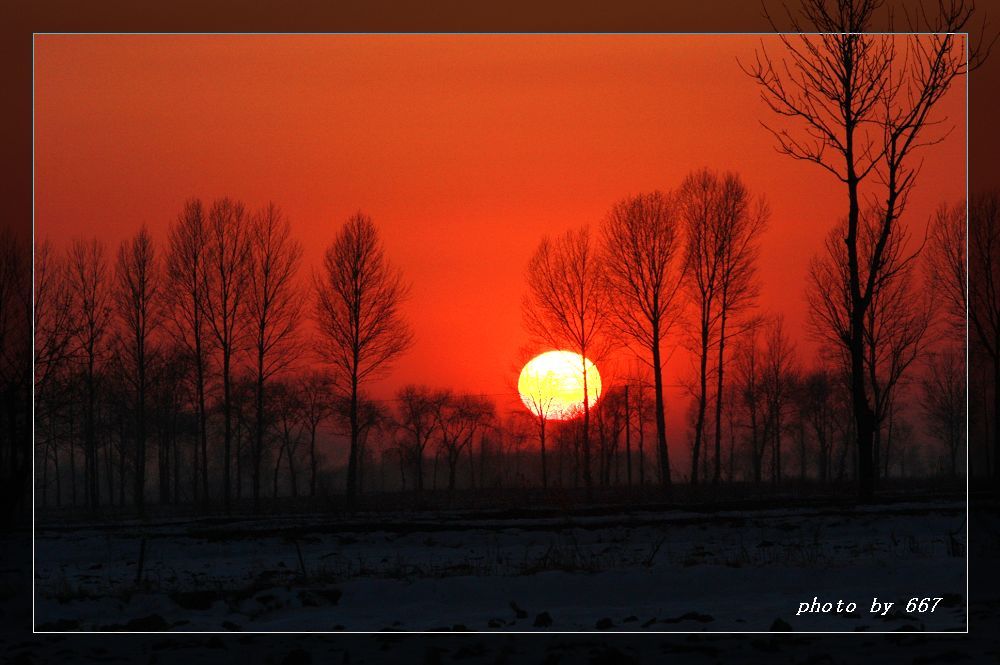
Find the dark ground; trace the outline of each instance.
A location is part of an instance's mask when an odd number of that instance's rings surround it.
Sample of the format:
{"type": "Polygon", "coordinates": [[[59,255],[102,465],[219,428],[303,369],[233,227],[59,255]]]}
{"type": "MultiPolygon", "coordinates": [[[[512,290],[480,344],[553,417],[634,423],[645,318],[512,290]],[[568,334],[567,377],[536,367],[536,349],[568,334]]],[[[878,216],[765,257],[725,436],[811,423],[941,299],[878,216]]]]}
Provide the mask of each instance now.
{"type": "Polygon", "coordinates": [[[773,635],[562,635],[444,634],[422,635],[238,635],[226,634],[180,635],[81,634],[35,635],[31,634],[31,535],[28,527],[8,531],[0,542],[0,623],[4,628],[1,646],[7,663],[98,662],[197,663],[203,662],[324,663],[372,663],[395,662],[442,663],[624,663],[657,662],[711,663],[748,662],[789,663],[1000,663],[1000,633],[993,627],[1000,614],[1000,594],[996,583],[1000,554],[996,546],[1000,523],[1000,501],[974,496],[969,541],[971,576],[970,634],[940,635],[803,634],[773,635]]]}

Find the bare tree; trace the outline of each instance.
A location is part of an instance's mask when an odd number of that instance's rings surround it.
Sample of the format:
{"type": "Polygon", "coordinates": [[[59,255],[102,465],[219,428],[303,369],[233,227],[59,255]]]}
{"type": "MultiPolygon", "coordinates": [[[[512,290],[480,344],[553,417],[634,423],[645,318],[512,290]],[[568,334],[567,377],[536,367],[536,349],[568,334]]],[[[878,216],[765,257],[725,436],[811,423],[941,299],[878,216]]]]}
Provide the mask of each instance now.
{"type": "Polygon", "coordinates": [[[620,438],[626,427],[626,407],[624,387],[610,386],[605,388],[601,401],[595,408],[595,422],[598,434],[599,472],[600,483],[605,487],[610,486],[612,478],[612,467],[616,465],[618,457],[620,438]]]}
{"type": "Polygon", "coordinates": [[[250,245],[251,223],[243,203],[227,198],[214,201],[208,215],[205,262],[206,266],[202,296],[203,308],[215,347],[221,356],[220,370],[222,386],[223,444],[223,495],[226,508],[230,507],[232,494],[233,388],[232,364],[234,356],[245,345],[246,321],[246,289],[250,260],[250,245]]]}
{"type": "Polygon", "coordinates": [[[794,347],[784,330],[783,316],[778,315],[771,318],[766,325],[766,344],[763,357],[762,390],[770,426],[766,429],[771,433],[772,467],[772,479],[775,484],[781,483],[782,473],[782,437],[784,433],[786,411],[791,405],[792,392],[798,375],[794,347]]]}
{"type": "Polygon", "coordinates": [[[35,255],[34,306],[34,374],[36,403],[45,404],[51,386],[55,380],[55,375],[70,357],[72,351],[71,344],[77,322],[72,318],[72,296],[69,286],[68,263],[55,253],[49,240],[37,244],[35,255]]]}
{"type": "MultiPolygon", "coordinates": [[[[59,413],[68,400],[61,388],[66,384],[62,377],[70,357],[75,322],[71,315],[71,298],[67,278],[67,263],[55,253],[50,242],[46,240],[37,244],[35,254],[34,309],[34,388],[36,447],[40,448],[42,461],[41,496],[43,506],[47,505],[49,482],[48,470],[51,462],[54,472],[57,505],[61,502],[57,423],[59,413]]],[[[16,303],[11,293],[7,298],[16,303]]]]}
{"type": "Polygon", "coordinates": [[[265,391],[267,383],[274,375],[287,369],[293,361],[295,349],[295,335],[301,312],[301,297],[295,290],[295,280],[302,254],[301,245],[292,237],[290,224],[274,204],[270,203],[252,217],[246,305],[254,359],[255,409],[254,434],[252,453],[252,490],[255,509],[259,508],[260,488],[260,470],[266,426],[265,415],[265,391]]]}
{"type": "Polygon", "coordinates": [[[166,258],[167,287],[165,293],[173,333],[181,345],[186,349],[193,363],[194,394],[198,428],[194,459],[194,501],[199,501],[198,480],[200,471],[201,487],[205,499],[209,498],[206,389],[208,353],[206,314],[204,308],[205,292],[208,282],[207,248],[208,232],[202,202],[197,199],[190,199],[169,231],[169,251],[166,258]]]}
{"type": "MultiPolygon", "coordinates": [[[[533,415],[538,434],[540,455],[542,487],[547,489],[549,482],[547,446],[546,438],[549,422],[555,416],[561,415],[555,401],[555,395],[550,384],[551,376],[525,375],[519,376],[515,388],[524,404],[533,415]]],[[[523,367],[534,354],[523,348],[521,354],[521,360],[516,366],[523,367]]]]}
{"type": "Polygon", "coordinates": [[[954,331],[964,335],[966,328],[966,313],[968,298],[966,260],[967,224],[966,205],[964,201],[953,205],[941,204],[931,220],[928,245],[926,249],[927,264],[930,275],[930,286],[944,305],[947,318],[954,331]]]}
{"type": "Polygon", "coordinates": [[[693,391],[696,402],[693,427],[690,482],[697,485],[705,425],[708,394],[709,355],[716,335],[721,313],[717,301],[719,297],[722,259],[720,218],[723,205],[724,189],[736,183],[727,177],[725,184],[714,172],[704,169],[688,175],[682,184],[679,197],[686,238],[686,291],[697,312],[694,337],[695,351],[698,362],[698,385],[693,391]]]}
{"type": "Polygon", "coordinates": [[[350,441],[347,480],[347,503],[353,506],[357,493],[357,470],[361,427],[358,419],[359,389],[365,381],[384,372],[412,344],[412,334],[400,311],[400,307],[409,292],[400,272],[392,267],[387,259],[376,228],[370,217],[358,211],[343,225],[335,240],[326,251],[322,275],[315,278],[317,294],[316,321],[323,338],[322,354],[334,370],[335,386],[349,399],[350,441]]]}
{"type": "Polygon", "coordinates": [[[580,354],[583,393],[582,442],[584,484],[589,495],[592,489],[590,431],[590,401],[587,363],[599,355],[607,341],[606,336],[608,325],[608,292],[603,283],[603,272],[587,227],[577,230],[571,230],[554,240],[544,237],[528,265],[528,292],[523,302],[524,319],[530,333],[557,349],[566,348],[580,354]]]}
{"type": "Polygon", "coordinates": [[[330,377],[323,373],[314,371],[307,374],[302,380],[302,407],[309,438],[309,454],[310,474],[309,487],[310,497],[316,497],[316,484],[318,465],[318,458],[316,446],[319,426],[333,414],[332,394],[332,383],[330,377]]]}
{"type": "Polygon", "coordinates": [[[614,297],[610,299],[617,325],[627,339],[634,343],[652,368],[654,388],[654,407],[661,483],[668,488],[671,482],[664,408],[662,343],[677,314],[677,297],[685,270],[681,225],[673,196],[656,191],[625,199],[616,204],[605,220],[603,234],[607,282],[614,297]]]}
{"type": "Polygon", "coordinates": [[[463,451],[468,449],[471,457],[474,437],[495,415],[495,406],[485,397],[468,394],[462,395],[452,395],[446,392],[436,404],[439,435],[442,449],[449,467],[448,487],[449,491],[455,490],[457,466],[463,451]]]}
{"type": "Polygon", "coordinates": [[[749,199],[749,194],[737,175],[733,177],[733,184],[725,187],[721,212],[719,216],[720,230],[719,292],[718,297],[719,319],[716,388],[714,441],[715,445],[713,482],[717,483],[721,481],[722,437],[722,418],[725,392],[724,371],[726,364],[726,344],[731,339],[739,336],[756,322],[739,320],[754,305],[759,292],[756,265],[759,235],[765,228],[769,214],[766,203],[761,199],[754,206],[749,199]]]}
{"type": "Polygon", "coordinates": [[[769,437],[767,430],[767,410],[764,404],[763,391],[764,360],[757,327],[753,327],[737,344],[734,352],[736,378],[740,400],[746,412],[745,425],[748,430],[748,444],[754,482],[759,484],[762,480],[764,454],[769,437]]]}
{"type": "Polygon", "coordinates": [[[448,398],[447,391],[435,391],[427,387],[409,385],[403,387],[396,395],[398,413],[395,419],[395,424],[401,435],[397,442],[402,458],[410,462],[414,470],[416,491],[422,491],[424,486],[423,462],[427,446],[430,442],[440,426],[439,411],[442,405],[448,398]]]}
{"type": "Polygon", "coordinates": [[[953,348],[948,348],[928,355],[927,372],[921,383],[922,393],[922,406],[932,434],[944,444],[949,456],[951,476],[957,476],[957,462],[965,437],[966,378],[964,357],[960,350],[953,348]]]}
{"type": "Polygon", "coordinates": [[[767,209],[763,201],[754,202],[738,174],[731,172],[720,174],[704,169],[688,175],[679,192],[680,208],[686,232],[687,291],[698,313],[696,334],[699,363],[699,381],[692,461],[692,483],[698,483],[697,468],[704,438],[708,393],[709,355],[714,348],[717,352],[714,427],[714,483],[721,479],[721,420],[724,396],[725,345],[728,337],[734,337],[743,331],[744,327],[734,327],[732,319],[754,304],[759,289],[756,278],[757,239],[767,220],[767,209]]]}
{"type": "Polygon", "coordinates": [[[148,415],[147,400],[151,379],[151,369],[156,351],[154,344],[154,333],[160,322],[161,308],[159,300],[160,276],[158,259],[152,238],[144,225],[130,241],[123,241],[118,252],[114,297],[122,330],[120,337],[120,356],[125,367],[125,377],[133,399],[135,416],[134,501],[140,516],[145,512],[145,481],[148,415]]]}
{"type": "Polygon", "coordinates": [[[801,416],[810,429],[817,446],[817,469],[818,477],[821,482],[827,482],[830,478],[832,466],[833,427],[834,415],[833,393],[837,388],[835,378],[825,366],[806,373],[803,377],[798,401],[801,411],[801,416]]]}
{"type": "Polygon", "coordinates": [[[844,241],[848,258],[849,297],[846,312],[849,328],[850,383],[857,441],[859,491],[863,500],[871,498],[875,485],[874,437],[877,426],[875,411],[866,388],[864,325],[887,242],[898,229],[919,168],[914,162],[920,148],[941,141],[943,134],[929,134],[941,121],[932,113],[955,79],[967,71],[963,31],[973,11],[963,0],[941,1],[936,15],[921,11],[912,17],[911,30],[934,33],[905,36],[871,34],[872,21],[881,4],[880,0],[805,0],[800,19],[788,12],[796,32],[826,32],[822,35],[781,35],[785,56],[777,63],[763,48],[754,63],[745,69],[761,87],[762,97],[771,110],[801,127],[801,132],[771,129],[780,151],[793,158],[818,164],[845,186],[847,197],[847,230],[844,241]],[[866,262],[859,251],[863,186],[867,186],[872,208],[878,211],[875,241],[866,262]]]}
{"type": "MultiPolygon", "coordinates": [[[[883,426],[890,411],[896,389],[912,364],[924,350],[932,312],[929,300],[920,296],[913,281],[916,251],[908,252],[909,239],[906,228],[897,230],[884,244],[871,288],[869,304],[865,313],[863,343],[866,393],[874,419],[871,455],[877,477],[883,426]]],[[[810,262],[809,309],[812,332],[819,340],[825,340],[841,361],[846,371],[850,371],[851,323],[849,319],[850,285],[849,255],[842,240],[844,228],[833,229],[827,238],[824,253],[810,262]]],[[[879,214],[872,212],[861,216],[859,233],[858,254],[866,265],[878,239],[879,214]]]]}
{"type": "Polygon", "coordinates": [[[74,317],[78,323],[74,344],[83,369],[84,409],[85,493],[88,506],[96,511],[99,505],[98,465],[96,421],[98,370],[107,350],[107,339],[112,311],[112,306],[104,247],[95,239],[87,241],[77,239],[72,243],[70,258],[70,282],[73,295],[74,317]]]}
{"type": "MultiPolygon", "coordinates": [[[[278,453],[275,460],[272,483],[272,497],[277,499],[278,493],[279,475],[282,459],[285,459],[288,467],[290,488],[292,497],[298,497],[298,478],[296,464],[297,452],[308,424],[304,416],[302,394],[298,387],[287,381],[276,381],[268,394],[268,406],[273,415],[276,426],[276,433],[278,453]]],[[[257,445],[263,446],[262,439],[257,445]]],[[[257,455],[258,451],[254,450],[253,455],[257,455]]],[[[259,463],[255,457],[254,464],[259,463]]]]}

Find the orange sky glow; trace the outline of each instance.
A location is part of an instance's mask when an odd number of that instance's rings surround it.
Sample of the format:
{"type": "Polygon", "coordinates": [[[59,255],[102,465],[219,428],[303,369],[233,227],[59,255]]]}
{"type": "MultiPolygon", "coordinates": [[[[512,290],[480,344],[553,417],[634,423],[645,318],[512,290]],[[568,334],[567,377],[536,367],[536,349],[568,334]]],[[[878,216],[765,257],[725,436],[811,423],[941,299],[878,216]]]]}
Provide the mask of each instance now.
{"type": "MultiPolygon", "coordinates": [[[[807,365],[814,347],[805,335],[804,281],[809,258],[819,250],[829,229],[845,212],[843,186],[818,167],[781,156],[760,121],[777,122],[737,60],[748,61],[761,44],[780,53],[777,37],[672,35],[286,36],[37,36],[35,40],[35,171],[36,237],[57,242],[96,234],[113,248],[145,222],[161,245],[186,198],[236,197],[255,208],[272,200],[282,208],[304,248],[302,289],[343,220],[359,209],[372,216],[384,238],[388,255],[413,286],[405,311],[415,332],[415,345],[372,390],[381,397],[410,382],[496,395],[502,409],[517,403],[518,351],[530,341],[520,318],[528,261],[541,236],[600,221],[615,201],[629,194],[676,187],[687,173],[699,167],[738,171],[754,194],[768,198],[771,222],[761,241],[761,309],[780,312],[807,365]]],[[[938,110],[954,129],[944,142],[928,150],[906,216],[917,236],[938,204],[964,198],[966,178],[965,81],[959,79],[938,110]]],[[[689,399],[675,385],[668,394],[671,437],[679,436],[689,399]]],[[[668,385],[694,372],[689,356],[678,351],[667,364],[668,385]]]]}

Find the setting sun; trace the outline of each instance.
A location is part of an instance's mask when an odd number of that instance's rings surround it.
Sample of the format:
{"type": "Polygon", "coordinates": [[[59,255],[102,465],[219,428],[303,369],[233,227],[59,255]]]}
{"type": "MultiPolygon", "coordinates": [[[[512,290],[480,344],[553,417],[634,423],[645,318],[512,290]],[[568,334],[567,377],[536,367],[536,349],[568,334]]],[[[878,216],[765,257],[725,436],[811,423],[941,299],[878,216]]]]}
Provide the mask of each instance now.
{"type": "MultiPolygon", "coordinates": [[[[525,406],[536,415],[542,415],[551,420],[565,420],[575,417],[583,409],[583,364],[581,355],[568,351],[550,351],[534,357],[522,368],[518,382],[518,391],[525,406]]],[[[595,404],[601,393],[601,378],[594,363],[586,359],[587,391],[590,407],[595,404]]]]}

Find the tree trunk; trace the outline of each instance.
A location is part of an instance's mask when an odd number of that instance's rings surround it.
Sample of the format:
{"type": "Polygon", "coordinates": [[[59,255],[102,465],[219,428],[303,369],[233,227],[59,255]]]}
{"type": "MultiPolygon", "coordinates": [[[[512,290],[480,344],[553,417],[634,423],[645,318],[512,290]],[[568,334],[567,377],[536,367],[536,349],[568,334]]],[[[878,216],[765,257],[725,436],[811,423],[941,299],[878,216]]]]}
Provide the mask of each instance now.
{"type": "Polygon", "coordinates": [[[581,348],[581,355],[583,366],[583,402],[584,410],[582,438],[583,470],[583,476],[586,494],[588,500],[592,498],[593,494],[593,486],[591,470],[591,456],[589,432],[590,418],[590,410],[588,386],[588,379],[586,369],[586,348],[581,348]]]}
{"type": "Polygon", "coordinates": [[[671,485],[669,454],[666,435],[666,429],[664,409],[662,370],[659,333],[658,327],[654,325],[652,347],[654,382],[654,396],[656,416],[657,438],[657,446],[660,468],[660,481],[663,488],[669,493],[671,485]]]}
{"type": "Polygon", "coordinates": [[[698,485],[698,467],[704,430],[707,401],[707,368],[708,346],[708,334],[707,313],[703,313],[701,325],[701,341],[699,371],[700,392],[698,398],[698,410],[695,428],[695,433],[692,451],[690,481],[692,485],[698,485]]]}
{"type": "Polygon", "coordinates": [[[232,440],[231,403],[230,348],[228,344],[223,351],[223,406],[224,428],[224,457],[223,490],[224,504],[227,514],[231,508],[231,454],[232,440]]]}
{"type": "Polygon", "coordinates": [[[198,440],[195,447],[194,492],[194,499],[197,504],[199,499],[198,482],[198,473],[200,468],[202,482],[201,489],[201,497],[207,502],[210,496],[208,480],[207,429],[207,415],[205,393],[204,363],[202,354],[200,334],[196,338],[196,359],[198,414],[198,440]],[[199,450],[199,442],[201,462],[198,462],[199,450]]]}
{"type": "Polygon", "coordinates": [[[713,483],[717,485],[721,480],[721,449],[722,427],[721,427],[723,404],[724,372],[724,353],[727,312],[727,294],[724,289],[722,296],[723,307],[721,312],[718,359],[717,382],[717,390],[715,408],[715,429],[714,438],[715,458],[713,483]]]}
{"type": "MultiPolygon", "coordinates": [[[[355,506],[357,491],[357,460],[359,441],[358,402],[358,380],[356,370],[351,376],[351,390],[349,410],[350,430],[350,444],[347,475],[346,502],[348,510],[352,510],[355,506]]],[[[358,367],[356,361],[354,367],[358,367]]]]}
{"type": "Polygon", "coordinates": [[[546,442],[545,438],[546,430],[546,420],[543,414],[539,416],[540,455],[541,459],[542,482],[543,488],[547,488],[548,484],[546,450],[546,442]]]}
{"type": "Polygon", "coordinates": [[[284,441],[278,448],[279,454],[275,463],[273,474],[273,485],[272,498],[276,499],[278,495],[278,483],[280,466],[285,447],[284,441]]]}
{"type": "Polygon", "coordinates": [[[138,375],[136,456],[135,465],[134,500],[140,518],[145,512],[145,481],[146,459],[146,416],[145,409],[146,405],[145,366],[145,353],[141,338],[137,343],[138,349],[136,358],[138,375]]]}

